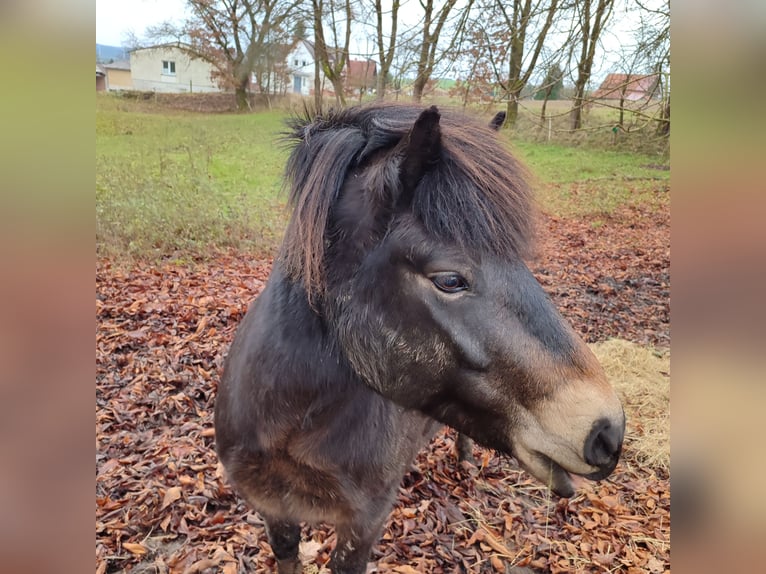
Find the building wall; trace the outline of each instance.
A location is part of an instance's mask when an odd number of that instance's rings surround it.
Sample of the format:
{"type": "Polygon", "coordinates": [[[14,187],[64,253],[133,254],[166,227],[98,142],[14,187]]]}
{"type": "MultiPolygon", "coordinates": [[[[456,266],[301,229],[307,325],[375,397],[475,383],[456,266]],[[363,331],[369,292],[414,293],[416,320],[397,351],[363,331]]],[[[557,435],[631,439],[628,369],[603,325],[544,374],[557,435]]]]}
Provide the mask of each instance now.
{"type": "Polygon", "coordinates": [[[313,57],[304,43],[300,41],[289,55],[287,64],[291,72],[289,86],[287,92],[299,95],[308,96],[313,92],[315,71],[313,57]],[[296,77],[300,77],[300,91],[295,91],[296,83],[296,77]]]}
{"type": "Polygon", "coordinates": [[[216,92],[221,91],[217,85],[210,77],[213,69],[209,63],[196,59],[192,59],[180,49],[171,46],[133,50],[130,55],[132,82],[133,89],[139,90],[165,92],[216,92]],[[175,75],[163,73],[163,60],[175,62],[175,75]]]}
{"type": "Polygon", "coordinates": [[[131,89],[133,88],[131,70],[114,69],[106,68],[107,80],[107,86],[109,90],[131,89]]]}
{"type": "MultiPolygon", "coordinates": [[[[309,96],[313,94],[314,82],[314,62],[313,57],[303,41],[299,41],[280,64],[274,67],[279,70],[270,74],[268,80],[268,92],[272,94],[309,96]]],[[[254,90],[258,91],[255,73],[252,74],[251,82],[254,90]]]]}

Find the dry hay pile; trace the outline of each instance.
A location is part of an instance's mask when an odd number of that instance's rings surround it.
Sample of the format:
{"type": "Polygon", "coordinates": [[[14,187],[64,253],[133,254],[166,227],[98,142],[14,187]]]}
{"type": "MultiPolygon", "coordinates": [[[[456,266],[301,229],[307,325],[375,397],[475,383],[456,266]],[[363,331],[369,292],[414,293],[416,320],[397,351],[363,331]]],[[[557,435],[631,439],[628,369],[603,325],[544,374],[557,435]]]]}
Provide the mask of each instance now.
{"type": "Polygon", "coordinates": [[[668,473],[670,464],[670,360],[669,351],[662,351],[640,346],[632,342],[619,339],[611,339],[604,342],[592,344],[591,348],[601,363],[623,403],[627,418],[625,457],[634,459],[642,465],[649,466],[668,473]]]}

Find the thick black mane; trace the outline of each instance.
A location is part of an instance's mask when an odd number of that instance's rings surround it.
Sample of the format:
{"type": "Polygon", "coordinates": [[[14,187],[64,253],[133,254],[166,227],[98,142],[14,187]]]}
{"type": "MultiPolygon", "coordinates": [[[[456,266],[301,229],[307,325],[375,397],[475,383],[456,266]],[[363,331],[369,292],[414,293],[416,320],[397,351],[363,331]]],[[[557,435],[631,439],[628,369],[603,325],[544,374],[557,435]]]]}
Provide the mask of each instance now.
{"type": "MultiPolygon", "coordinates": [[[[294,144],[286,169],[290,205],[293,211],[285,236],[281,258],[290,277],[304,283],[309,293],[322,289],[329,216],[351,169],[364,169],[367,176],[366,191],[383,201],[397,197],[399,183],[396,176],[404,142],[423,107],[377,104],[291,119],[289,138],[294,144]]],[[[531,242],[534,220],[532,195],[525,181],[526,171],[498,141],[496,132],[459,112],[441,110],[442,151],[440,163],[422,178],[412,198],[412,211],[430,235],[478,252],[498,254],[502,256],[524,256],[531,242]]]]}

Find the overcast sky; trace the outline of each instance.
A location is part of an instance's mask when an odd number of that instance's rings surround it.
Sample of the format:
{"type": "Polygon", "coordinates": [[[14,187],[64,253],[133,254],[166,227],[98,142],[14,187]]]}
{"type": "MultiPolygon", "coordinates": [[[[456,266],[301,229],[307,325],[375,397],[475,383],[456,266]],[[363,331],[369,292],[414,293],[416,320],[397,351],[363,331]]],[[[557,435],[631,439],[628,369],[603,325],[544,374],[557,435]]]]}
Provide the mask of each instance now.
{"type": "Polygon", "coordinates": [[[96,43],[117,46],[121,46],[125,40],[126,32],[133,31],[137,36],[141,37],[147,27],[168,20],[180,20],[184,17],[185,0],[96,0],[96,43]]]}
{"type": "MultiPolygon", "coordinates": [[[[182,0],[96,0],[96,42],[108,45],[121,46],[128,31],[134,32],[140,38],[147,27],[169,20],[181,21],[185,14],[186,1],[182,0]]],[[[403,18],[415,21],[419,18],[419,9],[416,0],[403,0],[401,12],[403,18]]]]}

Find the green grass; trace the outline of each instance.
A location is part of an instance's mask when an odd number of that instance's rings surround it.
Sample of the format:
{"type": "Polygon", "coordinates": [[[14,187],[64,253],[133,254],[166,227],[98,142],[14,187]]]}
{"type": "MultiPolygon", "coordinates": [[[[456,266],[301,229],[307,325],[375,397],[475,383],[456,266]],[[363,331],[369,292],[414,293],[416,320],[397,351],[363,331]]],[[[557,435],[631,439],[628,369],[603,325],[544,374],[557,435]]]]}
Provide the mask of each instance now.
{"type": "MultiPolygon", "coordinates": [[[[266,254],[275,251],[286,223],[285,196],[280,192],[287,151],[279,141],[286,112],[272,111],[247,114],[198,114],[164,110],[149,102],[138,102],[108,95],[98,95],[96,102],[96,191],[97,253],[114,257],[204,257],[228,247],[266,254]]],[[[514,139],[512,146],[534,175],[542,209],[561,216],[596,215],[592,224],[598,226],[600,217],[626,204],[666,202],[669,172],[652,168],[666,162],[656,157],[615,151],[604,151],[517,140],[513,134],[505,134],[514,139]]]]}
{"type": "Polygon", "coordinates": [[[542,208],[549,213],[561,216],[592,215],[607,215],[623,205],[636,204],[658,205],[667,201],[670,171],[660,168],[666,164],[653,156],[625,152],[603,151],[558,145],[516,141],[512,147],[534,174],[539,198],[542,208]]]}
{"type": "MultiPolygon", "coordinates": [[[[614,108],[619,104],[613,101],[607,102],[595,102],[587,106],[583,112],[583,129],[575,131],[570,130],[570,113],[573,103],[569,100],[559,100],[549,101],[546,107],[546,120],[541,124],[540,114],[543,101],[524,99],[519,102],[518,118],[515,126],[511,129],[514,140],[529,141],[579,147],[602,151],[619,151],[656,156],[659,161],[667,161],[670,155],[668,138],[657,134],[657,122],[661,109],[660,102],[653,102],[649,105],[632,103],[626,105],[623,118],[623,129],[616,133],[612,130],[619,122],[619,110],[614,108]]],[[[503,103],[487,104],[470,104],[469,109],[488,115],[507,108],[503,103]]]]}
{"type": "Polygon", "coordinates": [[[113,97],[97,97],[96,124],[96,183],[97,247],[100,252],[113,255],[143,255],[206,251],[210,249],[232,247],[271,251],[284,225],[284,199],[280,195],[282,171],[287,154],[279,139],[284,113],[275,111],[241,115],[227,114],[209,115],[173,112],[161,112],[113,97]]]}

